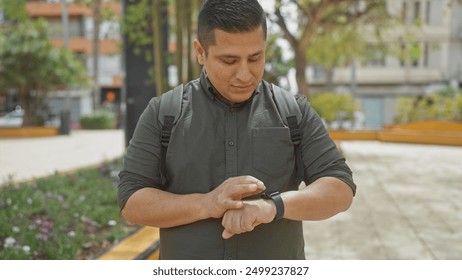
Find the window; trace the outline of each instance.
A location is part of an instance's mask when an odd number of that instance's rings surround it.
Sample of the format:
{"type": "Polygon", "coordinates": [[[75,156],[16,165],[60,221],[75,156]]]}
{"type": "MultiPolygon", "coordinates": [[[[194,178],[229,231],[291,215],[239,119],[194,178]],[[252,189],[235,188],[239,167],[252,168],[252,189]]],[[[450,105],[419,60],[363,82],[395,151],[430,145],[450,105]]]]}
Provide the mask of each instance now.
{"type": "MultiPolygon", "coordinates": [[[[414,23],[418,22],[422,20],[422,5],[421,1],[413,1],[413,2],[406,0],[404,0],[402,3],[401,18],[404,23],[409,23],[412,19],[413,23],[414,23]]],[[[429,13],[430,0],[426,2],[426,6],[427,5],[426,9],[426,13],[428,13],[429,13]]],[[[427,19],[428,18],[428,14],[427,15],[427,19]]]]}
{"type": "Polygon", "coordinates": [[[424,67],[428,67],[429,65],[429,52],[430,50],[429,43],[427,42],[424,43],[423,54],[423,65],[424,67]]]}
{"type": "Polygon", "coordinates": [[[69,25],[69,34],[70,38],[77,37],[83,37],[83,27],[82,23],[81,18],[76,18],[72,17],[74,18],[70,18],[69,25]]]}
{"type": "MultiPolygon", "coordinates": [[[[80,17],[71,17],[70,19],[69,17],[68,28],[68,34],[69,38],[82,37],[83,37],[83,25],[80,17]]],[[[48,20],[49,29],[49,33],[52,38],[62,38],[63,34],[63,26],[62,19],[60,18],[51,18],[46,20],[48,20]]]]}
{"type": "Polygon", "coordinates": [[[407,43],[401,42],[400,48],[400,52],[398,58],[400,62],[400,67],[404,67],[408,65],[414,67],[418,67],[420,63],[420,59],[422,55],[423,49],[422,51],[422,46],[419,42],[407,43]]]}
{"type": "Polygon", "coordinates": [[[431,22],[430,18],[431,16],[431,1],[426,1],[425,22],[428,26],[431,22]]]}
{"type": "Polygon", "coordinates": [[[414,1],[414,18],[413,16],[414,21],[418,21],[420,19],[421,9],[420,1],[416,1],[415,3],[414,1]]]}
{"type": "Polygon", "coordinates": [[[404,1],[402,4],[401,17],[401,18],[404,24],[405,22],[406,24],[407,18],[406,16],[407,12],[407,2],[404,1]]]}
{"type": "Polygon", "coordinates": [[[313,79],[318,81],[321,80],[325,80],[327,77],[326,69],[323,67],[319,65],[315,64],[312,65],[313,73],[313,79]]]}
{"type": "Polygon", "coordinates": [[[384,50],[374,45],[370,45],[366,48],[365,53],[365,66],[376,67],[381,67],[385,66],[385,54],[384,50]]]}
{"type": "Polygon", "coordinates": [[[421,46],[419,43],[413,43],[409,45],[409,50],[408,48],[409,56],[411,61],[411,65],[414,67],[418,67],[419,65],[419,60],[422,53],[421,46]]]}
{"type": "Polygon", "coordinates": [[[405,56],[406,50],[406,45],[403,43],[401,43],[400,50],[399,59],[401,68],[402,66],[403,68],[406,64],[405,56]]]}

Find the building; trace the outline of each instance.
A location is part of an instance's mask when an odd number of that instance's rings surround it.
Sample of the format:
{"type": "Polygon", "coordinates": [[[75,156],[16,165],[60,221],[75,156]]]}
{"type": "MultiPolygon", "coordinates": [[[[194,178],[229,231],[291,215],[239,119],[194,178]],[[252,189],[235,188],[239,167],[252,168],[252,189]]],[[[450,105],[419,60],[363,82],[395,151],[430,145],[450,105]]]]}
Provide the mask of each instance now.
{"type": "MultiPolygon", "coordinates": [[[[402,47],[415,47],[421,55],[413,59],[404,60],[392,55],[385,55],[382,51],[377,51],[372,59],[361,63],[356,63],[350,67],[338,68],[334,69],[334,82],[336,92],[352,93],[361,107],[361,111],[365,113],[365,128],[380,128],[387,124],[392,123],[395,116],[395,104],[399,96],[423,96],[449,87],[462,88],[462,2],[455,0],[395,0],[386,2],[389,13],[402,19],[403,24],[389,31],[386,38],[390,38],[390,43],[396,43],[402,41],[402,47]],[[405,34],[411,34],[412,42],[405,34]]],[[[325,75],[316,68],[311,67],[308,72],[311,88],[315,91],[325,91],[325,75]]]]}
{"type": "MultiPolygon", "coordinates": [[[[93,12],[91,8],[84,5],[79,5],[67,0],[68,36],[64,40],[63,29],[63,6],[62,1],[56,1],[39,2],[31,1],[26,3],[26,11],[32,19],[43,18],[48,22],[50,38],[55,47],[68,47],[86,66],[89,76],[93,78],[93,33],[95,29],[93,22],[93,12]]],[[[122,77],[121,37],[118,18],[121,14],[121,4],[103,1],[101,10],[112,16],[101,21],[99,28],[100,32],[99,37],[98,75],[97,83],[100,89],[97,102],[101,103],[105,101],[120,104],[121,97],[122,77]]],[[[71,110],[71,122],[78,127],[80,115],[93,113],[94,103],[92,95],[93,89],[87,88],[85,89],[69,89],[49,93],[46,102],[52,113],[58,114],[63,110],[71,110]]],[[[116,110],[121,106],[109,106],[116,110]]]]}

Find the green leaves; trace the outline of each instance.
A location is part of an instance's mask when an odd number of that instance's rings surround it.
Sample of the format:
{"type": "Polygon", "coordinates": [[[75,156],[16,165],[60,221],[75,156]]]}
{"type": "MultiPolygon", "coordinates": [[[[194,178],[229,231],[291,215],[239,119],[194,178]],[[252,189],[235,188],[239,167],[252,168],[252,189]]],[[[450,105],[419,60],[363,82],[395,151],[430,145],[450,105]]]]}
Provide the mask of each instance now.
{"type": "Polygon", "coordinates": [[[95,258],[104,248],[125,237],[137,227],[126,224],[121,215],[116,199],[117,187],[117,174],[121,167],[122,161],[118,160],[113,162],[109,162],[98,168],[86,168],[66,176],[58,174],[16,187],[3,185],[0,191],[0,259],[24,260],[31,259],[48,259],[55,260],[62,259],[66,260],[95,258]]]}
{"type": "MultiPolygon", "coordinates": [[[[86,86],[89,82],[84,65],[67,49],[57,48],[53,46],[48,36],[48,24],[43,20],[24,20],[8,27],[4,32],[0,33],[0,88],[15,89],[18,93],[20,104],[26,108],[25,115],[25,121],[31,119],[30,96],[31,91],[36,91],[38,98],[42,98],[48,91],[58,89],[69,87],[86,86]]],[[[26,121],[25,125],[30,125],[26,121]]]]}
{"type": "Polygon", "coordinates": [[[111,129],[115,127],[116,119],[115,113],[105,110],[98,110],[92,115],[87,116],[83,116],[80,118],[80,122],[83,129],[111,129]]]}
{"type": "Polygon", "coordinates": [[[307,57],[309,57],[312,62],[323,66],[327,68],[331,68],[339,66],[344,66],[350,63],[354,59],[364,53],[366,42],[364,38],[351,26],[340,26],[328,32],[319,33],[314,36],[307,50],[307,57]]]}
{"type": "Polygon", "coordinates": [[[353,99],[351,95],[340,94],[330,93],[322,93],[310,96],[309,100],[312,106],[315,110],[328,124],[336,120],[342,119],[343,120],[353,120],[353,114],[356,110],[357,106],[353,99]]]}
{"type": "Polygon", "coordinates": [[[26,87],[32,89],[42,91],[53,89],[59,87],[77,84],[81,84],[85,85],[86,81],[82,79],[86,70],[79,61],[75,59],[72,53],[68,50],[55,48],[48,39],[47,30],[47,24],[42,21],[33,22],[27,21],[20,24],[6,32],[0,44],[0,63],[2,67],[0,70],[0,74],[3,78],[0,81],[0,86],[8,88],[22,88],[26,87]]]}
{"type": "Polygon", "coordinates": [[[400,97],[396,105],[397,115],[395,121],[398,123],[403,123],[416,121],[435,120],[443,120],[462,121],[462,93],[458,93],[448,94],[448,90],[444,90],[444,91],[427,96],[411,97],[400,97]]]}
{"type": "Polygon", "coordinates": [[[25,4],[28,0],[14,0],[16,1],[8,0],[0,0],[0,8],[3,9],[5,17],[11,21],[15,21],[27,19],[28,16],[25,8],[25,4]]]}

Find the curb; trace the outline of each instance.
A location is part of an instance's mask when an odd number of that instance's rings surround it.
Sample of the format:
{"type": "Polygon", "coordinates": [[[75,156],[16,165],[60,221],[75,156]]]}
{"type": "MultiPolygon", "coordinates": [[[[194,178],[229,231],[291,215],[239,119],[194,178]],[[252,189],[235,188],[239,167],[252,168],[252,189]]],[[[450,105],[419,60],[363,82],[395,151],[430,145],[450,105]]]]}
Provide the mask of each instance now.
{"type": "Polygon", "coordinates": [[[159,242],[159,229],[154,227],[148,227],[144,226],[139,229],[115,245],[103,252],[96,260],[157,260],[159,257],[160,240],[159,242]]]}

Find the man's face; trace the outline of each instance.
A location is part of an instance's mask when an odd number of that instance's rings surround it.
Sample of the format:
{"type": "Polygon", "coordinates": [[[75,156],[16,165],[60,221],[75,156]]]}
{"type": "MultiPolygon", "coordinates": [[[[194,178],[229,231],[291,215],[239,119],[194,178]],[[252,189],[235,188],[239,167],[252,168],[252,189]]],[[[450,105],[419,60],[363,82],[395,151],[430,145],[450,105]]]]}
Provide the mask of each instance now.
{"type": "Polygon", "coordinates": [[[204,66],[210,81],[220,94],[232,103],[239,103],[245,101],[250,98],[263,76],[265,63],[265,50],[266,44],[262,27],[253,31],[244,33],[228,33],[218,29],[214,29],[215,40],[215,44],[209,46],[207,56],[201,44],[196,39],[194,42],[194,48],[200,64],[204,66]]]}

